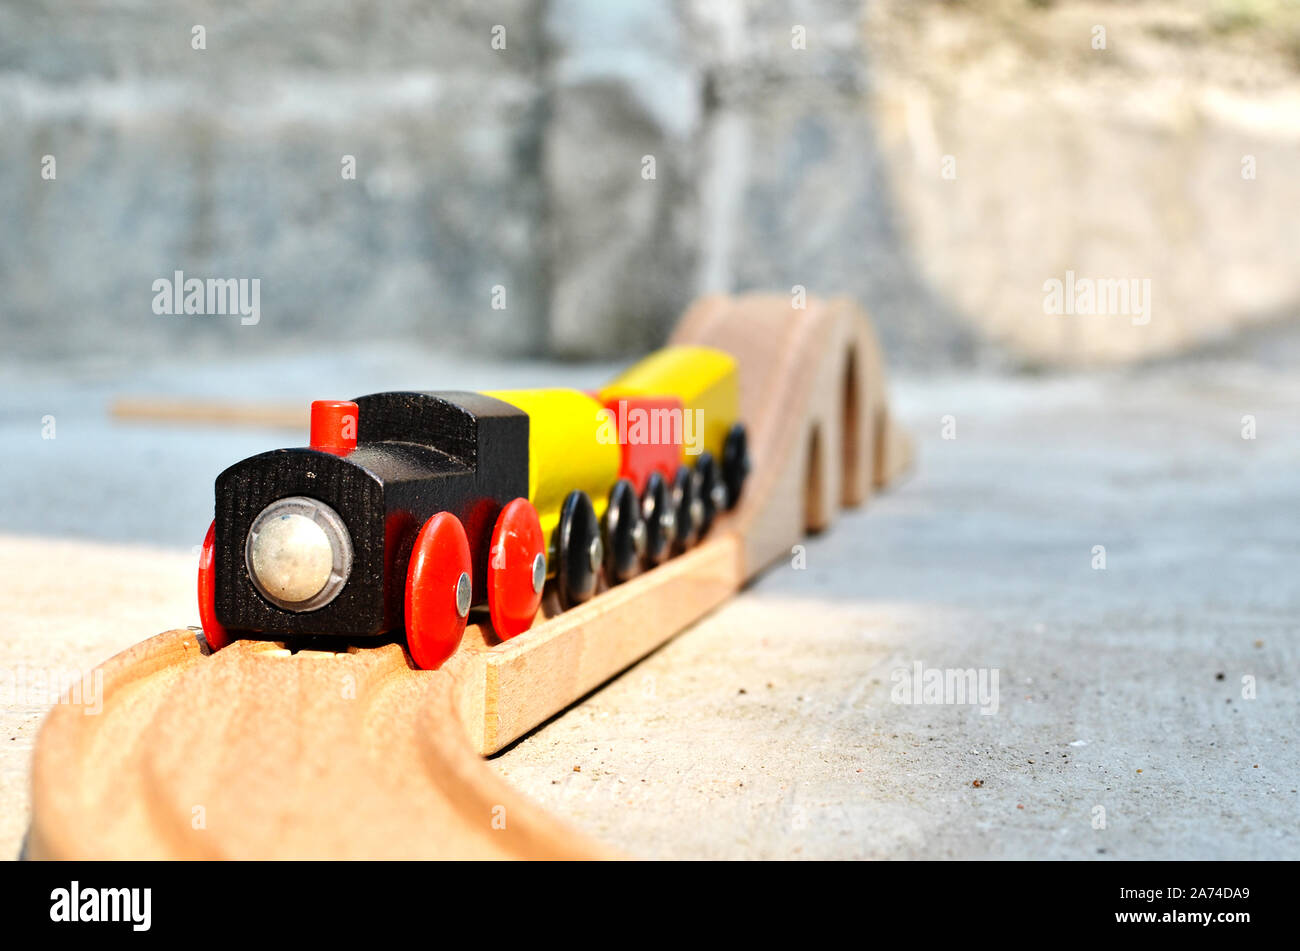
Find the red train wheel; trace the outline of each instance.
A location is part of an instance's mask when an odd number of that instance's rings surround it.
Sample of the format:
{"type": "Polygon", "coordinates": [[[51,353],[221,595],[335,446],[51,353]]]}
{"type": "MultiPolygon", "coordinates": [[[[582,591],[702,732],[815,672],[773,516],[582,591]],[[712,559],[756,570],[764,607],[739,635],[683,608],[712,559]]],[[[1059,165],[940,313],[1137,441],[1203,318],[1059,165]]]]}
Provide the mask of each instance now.
{"type": "Polygon", "coordinates": [[[546,573],[545,543],[536,509],[527,499],[517,498],[503,508],[496,522],[492,537],[487,589],[490,614],[494,629],[501,639],[509,639],[529,629],[540,606],[546,573]]]}
{"type": "Polygon", "coordinates": [[[465,628],[472,595],[470,550],[466,533],[459,519],[449,513],[434,514],[422,527],[416,538],[409,563],[405,599],[405,624],[408,647],[415,664],[421,669],[436,669],[458,648],[465,628]]]}
{"type": "Polygon", "coordinates": [[[217,619],[215,605],[215,563],[214,559],[215,539],[215,520],[206,533],[200,554],[197,581],[198,603],[200,620],[206,640],[212,650],[216,651],[228,645],[233,639],[217,619]]]}

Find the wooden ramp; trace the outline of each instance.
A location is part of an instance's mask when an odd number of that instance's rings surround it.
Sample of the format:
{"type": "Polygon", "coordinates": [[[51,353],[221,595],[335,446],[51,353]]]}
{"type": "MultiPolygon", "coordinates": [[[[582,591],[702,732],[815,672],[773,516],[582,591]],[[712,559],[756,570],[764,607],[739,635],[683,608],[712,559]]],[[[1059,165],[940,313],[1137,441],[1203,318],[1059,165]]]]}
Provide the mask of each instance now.
{"type": "Polygon", "coordinates": [[[514,792],[483,760],[612,678],[719,605],[768,564],[787,557],[806,530],[826,527],[840,504],[859,504],[909,466],[910,444],[889,415],[880,352],[867,318],[848,301],[810,302],[797,310],[786,297],[718,297],[701,300],[684,317],[672,342],[709,344],[733,352],[740,362],[742,416],[749,430],[753,470],[739,508],[718,522],[701,546],[572,610],[549,618],[512,641],[497,642],[489,627],[470,624],[459,652],[440,671],[415,671],[399,643],[341,653],[286,650],[274,643],[243,641],[210,655],[195,630],[172,630],[145,641],[103,664],[103,712],[90,717],[78,704],[56,704],[44,726],[34,755],[30,858],[596,858],[614,854],[514,792]]]}

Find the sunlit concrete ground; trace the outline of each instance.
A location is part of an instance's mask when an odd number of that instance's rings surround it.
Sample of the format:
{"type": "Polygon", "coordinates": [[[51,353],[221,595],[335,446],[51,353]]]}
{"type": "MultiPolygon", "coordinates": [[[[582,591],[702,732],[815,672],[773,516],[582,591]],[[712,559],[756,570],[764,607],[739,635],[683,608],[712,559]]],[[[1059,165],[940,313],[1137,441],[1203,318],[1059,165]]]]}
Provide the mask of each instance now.
{"type": "MultiPolygon", "coordinates": [[[[1069,378],[910,377],[892,381],[900,413],[919,439],[919,464],[910,479],[807,543],[803,569],[781,562],[749,590],[613,682],[491,761],[511,782],[584,829],[633,854],[664,857],[1271,858],[1300,857],[1300,770],[1297,765],[1300,550],[1294,504],[1300,493],[1300,392],[1294,336],[1271,335],[1181,363],[1069,378]],[[915,665],[998,672],[996,713],[974,704],[896,704],[896,672],[915,665]],[[1241,438],[1245,415],[1255,417],[1256,439],[1241,438]],[[943,439],[943,416],[954,417],[956,439],[943,439]],[[1095,546],[1105,546],[1105,570],[1095,568],[1095,546]]],[[[35,372],[20,376],[0,423],[11,457],[0,479],[0,668],[86,666],[165,628],[195,623],[193,550],[210,520],[212,476],[240,456],[297,440],[290,433],[114,424],[104,412],[112,395],[158,392],[284,400],[395,388],[598,382],[608,368],[502,367],[379,351],[339,358],[242,367],[238,393],[229,393],[229,368],[188,369],[184,376],[133,374],[129,388],[111,374],[64,385],[35,372]],[[41,440],[41,417],[56,416],[57,439],[41,440]]],[[[16,856],[27,821],[28,761],[43,708],[18,704],[0,709],[0,854],[16,856]]]]}

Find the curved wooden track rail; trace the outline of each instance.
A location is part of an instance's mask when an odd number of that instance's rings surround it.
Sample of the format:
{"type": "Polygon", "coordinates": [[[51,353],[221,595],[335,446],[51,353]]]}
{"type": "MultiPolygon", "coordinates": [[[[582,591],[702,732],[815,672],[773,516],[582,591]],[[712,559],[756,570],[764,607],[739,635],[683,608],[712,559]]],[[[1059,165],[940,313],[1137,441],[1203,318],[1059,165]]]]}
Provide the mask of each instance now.
{"type": "Polygon", "coordinates": [[[483,760],[604,683],[715,608],[770,562],[787,556],[806,530],[826,527],[838,505],[860,503],[907,468],[911,447],[887,411],[881,355],[870,324],[851,302],[812,302],[797,310],[786,297],[714,298],[699,301],[683,318],[673,342],[711,344],[736,354],[741,368],[741,400],[754,466],[740,507],[718,523],[702,546],[571,611],[549,617],[518,638],[499,644],[488,627],[470,624],[459,652],[440,671],[414,671],[400,643],[340,653],[286,650],[274,643],[243,641],[212,655],[193,629],[169,630],[103,663],[103,711],[95,717],[73,704],[55,705],[42,730],[33,763],[33,812],[27,852],[33,858],[595,858],[615,855],[510,789],[483,760]]]}

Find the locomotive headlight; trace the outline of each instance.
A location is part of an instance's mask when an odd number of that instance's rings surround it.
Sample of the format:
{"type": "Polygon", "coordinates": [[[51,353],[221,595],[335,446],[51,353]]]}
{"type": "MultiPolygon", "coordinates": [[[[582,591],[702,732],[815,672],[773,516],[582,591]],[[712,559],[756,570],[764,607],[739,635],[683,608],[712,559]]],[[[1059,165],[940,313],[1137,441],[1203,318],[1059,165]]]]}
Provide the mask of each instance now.
{"type": "Polygon", "coordinates": [[[250,528],[245,545],[246,566],[252,583],[265,598],[281,608],[297,612],[316,610],[330,603],[341,591],[350,574],[353,552],[349,533],[340,516],[326,503],[304,497],[288,497],[272,503],[259,514],[250,528]]]}

